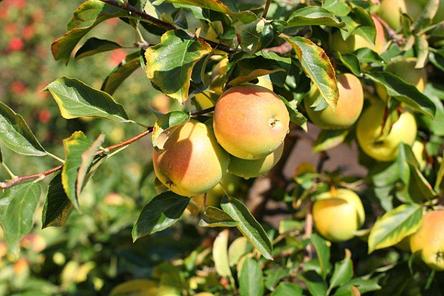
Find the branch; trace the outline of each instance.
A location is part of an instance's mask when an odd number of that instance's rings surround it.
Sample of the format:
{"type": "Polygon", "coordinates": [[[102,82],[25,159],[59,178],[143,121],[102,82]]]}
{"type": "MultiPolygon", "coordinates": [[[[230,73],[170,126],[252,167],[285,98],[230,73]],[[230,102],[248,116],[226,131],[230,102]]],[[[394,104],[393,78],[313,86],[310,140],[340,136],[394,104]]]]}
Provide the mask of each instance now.
{"type": "MultiPolygon", "coordinates": [[[[30,181],[44,178],[63,169],[63,165],[60,165],[45,171],[38,173],[30,175],[22,176],[18,176],[9,180],[0,183],[0,189],[4,190],[12,187],[16,185],[30,181]]],[[[149,127],[148,129],[141,133],[135,136],[120,143],[113,145],[107,147],[97,152],[95,156],[102,156],[107,154],[112,151],[116,150],[129,145],[135,142],[149,134],[153,131],[153,127],[149,127]]]]}
{"type": "MultiPolygon", "coordinates": [[[[107,4],[127,11],[133,14],[139,16],[143,20],[153,25],[166,31],[171,30],[177,30],[181,29],[170,23],[165,22],[137,9],[137,8],[127,3],[121,3],[115,0],[100,0],[107,4]]],[[[227,46],[223,44],[206,39],[198,36],[197,40],[207,42],[211,47],[230,53],[232,53],[236,51],[227,46]]],[[[190,37],[196,38],[197,37],[193,35],[189,33],[190,37]]]]}
{"type": "Polygon", "coordinates": [[[262,17],[265,18],[266,18],[271,2],[271,0],[266,0],[265,7],[264,5],[264,10],[262,14],[262,17]]]}

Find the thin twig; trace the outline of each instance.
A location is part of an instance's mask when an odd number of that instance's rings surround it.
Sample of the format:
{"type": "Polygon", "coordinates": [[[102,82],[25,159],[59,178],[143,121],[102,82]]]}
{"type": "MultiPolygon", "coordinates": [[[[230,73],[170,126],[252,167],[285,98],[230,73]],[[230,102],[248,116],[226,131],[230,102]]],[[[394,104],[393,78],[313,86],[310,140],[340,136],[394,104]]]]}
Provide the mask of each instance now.
{"type": "Polygon", "coordinates": [[[210,108],[205,109],[191,113],[192,116],[197,116],[206,114],[210,113],[214,111],[214,107],[210,107],[210,108]]]}
{"type": "Polygon", "coordinates": [[[262,17],[265,18],[266,18],[271,2],[271,0],[266,0],[265,7],[264,5],[264,10],[262,14],[262,17]]]}
{"type": "MultiPolygon", "coordinates": [[[[42,179],[59,171],[63,169],[63,165],[60,165],[45,171],[38,173],[30,175],[22,176],[18,176],[0,183],[0,189],[7,189],[16,185],[33,180],[42,179]]],[[[112,151],[116,150],[129,145],[135,142],[149,134],[153,131],[153,127],[149,127],[148,129],[141,133],[135,136],[120,143],[113,145],[107,147],[97,152],[96,156],[101,156],[107,154],[112,151]]]]}
{"type": "MultiPolygon", "coordinates": [[[[171,30],[175,30],[179,29],[174,25],[156,18],[144,12],[139,10],[135,7],[127,3],[123,4],[115,0],[100,0],[107,4],[121,9],[126,10],[132,14],[139,16],[143,20],[153,25],[166,31],[171,30]]],[[[227,46],[223,44],[206,39],[201,37],[197,37],[197,40],[207,42],[211,47],[233,54],[234,50],[227,46]]],[[[197,36],[189,35],[192,37],[196,37],[197,36]]]]}

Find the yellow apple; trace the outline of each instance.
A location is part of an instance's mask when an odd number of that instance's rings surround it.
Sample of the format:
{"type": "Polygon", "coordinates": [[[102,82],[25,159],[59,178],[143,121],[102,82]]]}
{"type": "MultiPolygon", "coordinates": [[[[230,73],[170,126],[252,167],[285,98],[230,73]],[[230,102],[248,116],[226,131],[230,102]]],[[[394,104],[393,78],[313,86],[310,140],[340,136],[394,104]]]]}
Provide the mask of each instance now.
{"type": "Polygon", "coordinates": [[[401,27],[401,14],[404,13],[410,16],[415,21],[421,13],[423,9],[418,1],[419,0],[382,0],[379,8],[377,14],[389,25],[395,30],[399,30],[401,27]]]}
{"type": "Polygon", "coordinates": [[[216,103],[213,122],[214,130],[218,143],[228,152],[232,155],[244,159],[258,159],[263,158],[278,148],[283,142],[285,137],[289,130],[289,114],[283,101],[274,93],[268,89],[260,86],[252,85],[245,85],[233,87],[222,94],[216,103]]]}
{"type": "Polygon", "coordinates": [[[438,210],[429,212],[424,215],[422,224],[419,230],[410,237],[410,246],[412,253],[418,253],[422,259],[430,268],[441,271],[444,270],[444,210],[438,210]]]}
{"type": "Polygon", "coordinates": [[[392,119],[394,114],[389,114],[384,125],[384,121],[385,105],[381,102],[374,102],[370,107],[365,110],[358,122],[356,132],[359,145],[366,154],[375,159],[381,161],[389,161],[394,160],[397,156],[399,143],[405,143],[409,145],[413,144],[416,138],[417,128],[416,120],[412,114],[408,112],[404,112],[400,114],[399,118],[392,119]]]}
{"type": "Polygon", "coordinates": [[[176,127],[173,127],[166,137],[163,147],[156,147],[153,152],[153,158],[154,170],[157,177],[162,183],[172,191],[180,195],[187,196],[194,196],[208,191],[220,182],[227,170],[229,162],[229,156],[217,143],[210,126],[194,120],[191,120],[186,123],[176,127]]]}
{"type": "Polygon", "coordinates": [[[313,206],[313,220],[316,228],[319,233],[328,240],[336,242],[346,241],[354,237],[356,231],[361,227],[365,220],[365,212],[361,201],[358,195],[352,191],[347,189],[338,189],[323,193],[316,197],[316,200],[313,206]]]}
{"type": "Polygon", "coordinates": [[[319,111],[315,111],[311,106],[317,100],[320,95],[317,88],[313,87],[308,96],[304,100],[304,104],[309,118],[315,125],[323,129],[342,129],[347,128],[354,124],[361,113],[363,107],[364,95],[362,85],[360,81],[356,76],[346,73],[348,74],[342,74],[337,76],[337,84],[339,92],[339,96],[336,108],[330,106],[323,110],[319,111]]]}

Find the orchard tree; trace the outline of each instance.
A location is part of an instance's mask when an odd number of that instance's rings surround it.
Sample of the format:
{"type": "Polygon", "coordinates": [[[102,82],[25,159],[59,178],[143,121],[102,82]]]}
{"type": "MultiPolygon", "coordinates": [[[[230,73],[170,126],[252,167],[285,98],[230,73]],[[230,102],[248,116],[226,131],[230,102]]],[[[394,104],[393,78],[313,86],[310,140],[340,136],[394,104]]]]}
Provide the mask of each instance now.
{"type": "Polygon", "coordinates": [[[444,214],[442,207],[444,168],[444,85],[442,80],[444,69],[444,1],[388,0],[377,1],[313,0],[239,0],[86,0],[77,7],[68,23],[66,32],[51,44],[54,59],[67,64],[105,52],[126,49],[127,56],[103,81],[100,90],[75,78],[60,77],[46,86],[63,118],[68,120],[94,117],[137,127],[141,131],[118,143],[112,143],[101,134],[79,129],[63,141],[64,157],[56,156],[42,146],[22,116],[0,101],[0,147],[25,156],[52,158],[60,164],[31,175],[15,176],[13,164],[0,156],[2,167],[11,177],[0,182],[0,220],[9,248],[16,251],[21,238],[32,230],[34,216],[43,195],[42,227],[63,227],[73,211],[82,211],[82,190],[112,155],[124,153],[131,144],[149,136],[151,145],[139,156],[141,164],[149,161],[144,174],[155,173],[157,192],[133,219],[132,237],[134,241],[164,230],[185,219],[194,223],[205,242],[188,257],[165,268],[158,269],[150,278],[130,280],[115,287],[111,295],[233,295],[359,295],[367,293],[378,295],[442,295],[444,290],[444,214]],[[147,108],[142,111],[157,117],[155,122],[136,120],[113,93],[140,68],[146,73],[146,80],[136,83],[150,85],[176,103],[160,112],[147,108]],[[366,168],[366,176],[347,175],[342,167],[332,171],[325,170],[331,149],[346,145],[359,148],[348,156],[366,168]],[[96,27],[107,26],[110,18],[127,24],[136,37],[130,47],[94,36],[96,27]],[[297,159],[303,159],[313,151],[319,155],[318,164],[300,164],[289,177],[282,172],[300,139],[311,140],[311,151],[298,150],[297,159]],[[259,196],[259,202],[251,203],[253,187],[266,179],[271,188],[259,196]],[[271,203],[279,205],[274,225],[267,220],[271,203]]]}

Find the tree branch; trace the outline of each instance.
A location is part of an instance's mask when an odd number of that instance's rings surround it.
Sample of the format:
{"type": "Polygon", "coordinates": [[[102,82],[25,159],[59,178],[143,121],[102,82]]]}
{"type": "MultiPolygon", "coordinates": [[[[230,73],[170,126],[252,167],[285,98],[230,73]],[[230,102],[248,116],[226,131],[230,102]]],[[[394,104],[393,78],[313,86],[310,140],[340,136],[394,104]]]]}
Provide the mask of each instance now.
{"type": "MultiPolygon", "coordinates": [[[[19,184],[35,180],[44,178],[63,169],[63,165],[60,165],[45,171],[38,173],[30,175],[22,176],[18,176],[0,183],[0,189],[7,189],[19,184]]],[[[149,127],[148,129],[141,133],[120,143],[113,145],[107,147],[97,152],[95,156],[100,156],[105,155],[112,151],[116,150],[129,145],[135,142],[149,134],[153,131],[153,127],[149,127]]]]}
{"type": "Polygon", "coordinates": [[[271,0],[266,0],[265,7],[264,5],[264,10],[262,14],[262,17],[265,18],[266,18],[271,2],[271,0]]]}
{"type": "MultiPolygon", "coordinates": [[[[138,16],[143,20],[153,25],[166,31],[171,30],[178,30],[179,28],[172,24],[167,22],[165,22],[150,15],[125,2],[124,4],[121,3],[115,0],[100,0],[107,4],[127,11],[131,13],[138,16]]],[[[223,44],[206,39],[201,37],[197,37],[189,33],[190,37],[197,38],[197,40],[207,42],[212,48],[221,50],[226,52],[231,53],[235,52],[235,50],[230,48],[230,47],[223,44]]]]}

